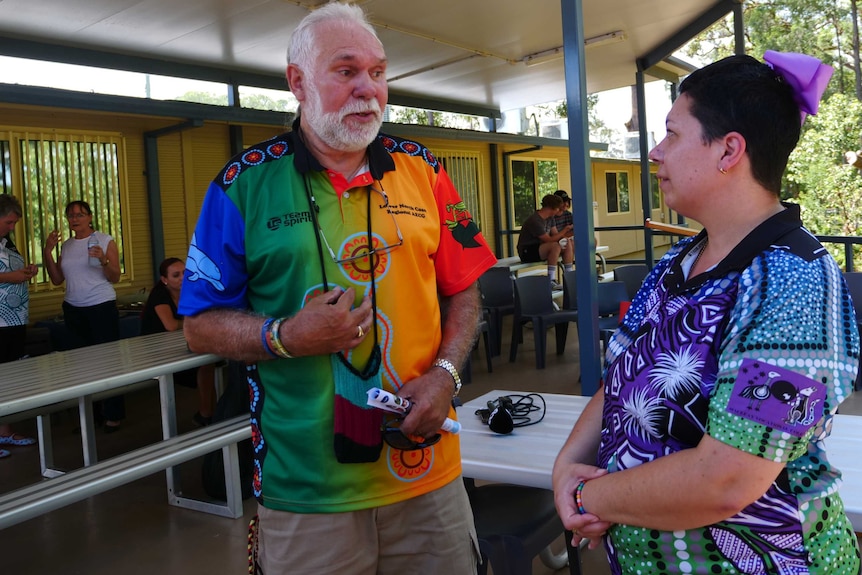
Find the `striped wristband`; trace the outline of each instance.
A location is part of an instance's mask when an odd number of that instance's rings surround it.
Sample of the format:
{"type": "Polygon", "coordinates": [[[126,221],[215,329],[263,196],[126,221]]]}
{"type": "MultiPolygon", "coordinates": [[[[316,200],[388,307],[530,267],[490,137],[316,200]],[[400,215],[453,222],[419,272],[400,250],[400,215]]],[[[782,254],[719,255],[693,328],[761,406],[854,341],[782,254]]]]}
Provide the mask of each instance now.
{"type": "Polygon", "coordinates": [[[267,318],[263,324],[261,331],[261,338],[263,347],[267,354],[273,358],[278,357],[272,348],[269,343],[268,338],[269,329],[271,325],[275,320],[275,318],[271,317],[267,318]]]}
{"type": "Polygon", "coordinates": [[[577,508],[579,514],[583,515],[587,513],[586,509],[584,507],[582,497],[582,492],[586,483],[587,482],[582,480],[576,488],[575,493],[575,501],[577,508]]]}
{"type": "Polygon", "coordinates": [[[268,343],[278,357],[289,359],[293,359],[294,357],[285,347],[280,338],[280,326],[285,320],[285,318],[277,318],[271,325],[269,329],[269,338],[268,343]]]}

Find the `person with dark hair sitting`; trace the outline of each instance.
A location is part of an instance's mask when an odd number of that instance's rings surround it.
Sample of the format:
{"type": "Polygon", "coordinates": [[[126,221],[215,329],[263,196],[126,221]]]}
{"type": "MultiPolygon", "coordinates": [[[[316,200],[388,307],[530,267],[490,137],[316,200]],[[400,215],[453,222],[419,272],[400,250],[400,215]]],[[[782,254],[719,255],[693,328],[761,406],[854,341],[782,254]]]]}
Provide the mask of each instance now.
{"type": "MultiPolygon", "coordinates": [[[[150,293],[141,316],[141,334],[145,335],[182,329],[183,316],[178,313],[177,307],[185,269],[183,261],[177,258],[167,258],[159,266],[160,276],[150,293]]],[[[205,426],[211,423],[215,404],[214,365],[207,365],[174,374],[174,382],[180,385],[197,388],[199,396],[199,407],[193,418],[198,425],[205,426]]]]}
{"type": "Polygon", "coordinates": [[[564,201],[560,196],[553,194],[542,197],[542,206],[523,222],[518,242],[517,249],[521,261],[525,263],[547,261],[549,281],[552,289],[558,287],[555,281],[557,264],[561,256],[566,271],[571,271],[574,258],[574,242],[570,239],[573,233],[571,224],[565,225],[561,230],[554,226],[555,218],[561,215],[565,205],[564,201]],[[568,239],[563,246],[561,239],[568,239]]]}

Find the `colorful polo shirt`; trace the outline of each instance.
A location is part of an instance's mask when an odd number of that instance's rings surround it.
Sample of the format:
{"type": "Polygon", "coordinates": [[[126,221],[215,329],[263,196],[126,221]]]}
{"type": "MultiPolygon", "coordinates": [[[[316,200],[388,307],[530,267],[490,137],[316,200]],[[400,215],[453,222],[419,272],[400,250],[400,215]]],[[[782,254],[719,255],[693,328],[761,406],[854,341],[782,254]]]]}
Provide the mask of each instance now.
{"type": "MultiPolygon", "coordinates": [[[[369,171],[349,181],[319,165],[294,130],[253,147],[232,159],[209,188],[189,252],[179,311],[185,316],[216,308],[248,309],[265,316],[292,316],[311,298],[327,289],[355,287],[357,304],[375,285],[377,306],[376,338],[382,351],[382,385],[391,392],[426,372],[435,358],[443,335],[438,295],[453,295],[472,285],[496,260],[438,160],[419,143],[382,135],[368,148],[369,171]],[[377,251],[371,263],[367,257],[344,262],[368,244],[370,215],[371,241],[377,251]]],[[[248,367],[255,458],[254,493],[267,508],[306,513],[342,512],[389,504],[432,491],[459,477],[461,467],[458,437],[446,433],[434,447],[404,452],[385,446],[378,460],[372,463],[339,463],[334,456],[334,410],[339,362],[328,355],[266,361],[248,367]]],[[[350,365],[361,371],[371,355],[375,332],[349,354],[350,365]]],[[[363,393],[348,398],[356,409],[366,401],[363,393]]]]}
{"type": "Polygon", "coordinates": [[[615,473],[697,445],[704,433],[738,449],[786,465],[766,494],[735,516],[704,528],[667,532],[616,524],[605,539],[613,573],[858,574],[860,552],[837,489],[841,473],[827,462],[822,441],[828,436],[836,408],[851,393],[859,358],[859,337],[849,296],[838,265],[800,224],[797,206],[790,206],[758,227],[714,269],[687,280],[680,265],[704,235],[681,242],[659,262],[635,298],[623,324],[609,343],[604,384],[603,432],[598,464],[615,473]]]}

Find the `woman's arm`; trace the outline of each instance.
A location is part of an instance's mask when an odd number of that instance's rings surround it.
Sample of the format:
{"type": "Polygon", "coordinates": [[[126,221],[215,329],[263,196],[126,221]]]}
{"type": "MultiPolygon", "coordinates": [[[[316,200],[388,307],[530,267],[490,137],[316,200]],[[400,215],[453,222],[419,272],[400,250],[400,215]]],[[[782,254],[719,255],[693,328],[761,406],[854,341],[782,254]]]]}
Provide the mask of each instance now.
{"type": "Polygon", "coordinates": [[[111,283],[117,283],[120,278],[120,269],[118,249],[115,241],[111,240],[108,245],[107,250],[100,258],[100,262],[103,267],[103,272],[107,280],[111,283]]]}
{"type": "Polygon", "coordinates": [[[171,307],[167,304],[159,304],[154,307],[154,311],[167,331],[176,331],[182,327],[182,320],[174,317],[171,307]]]}
{"type": "Polygon", "coordinates": [[[59,233],[55,230],[48,234],[45,245],[43,249],[43,262],[53,285],[59,285],[63,283],[65,279],[60,263],[62,259],[59,255],[56,263],[53,257],[53,252],[59,242],[59,233]]]}
{"type": "MultiPolygon", "coordinates": [[[[552,482],[557,511],[566,529],[577,531],[589,525],[592,526],[590,548],[596,547],[600,542],[600,537],[609,526],[606,519],[591,510],[588,515],[580,514],[576,506],[574,493],[580,481],[595,479],[604,475],[606,471],[595,466],[602,427],[601,423],[604,395],[601,388],[591,399],[580,416],[556,459],[553,469],[552,482]]],[[[576,535],[575,545],[579,543],[580,535],[576,535]]]]}
{"type": "Polygon", "coordinates": [[[612,523],[621,523],[666,531],[691,529],[722,521],[736,514],[764,494],[784,467],[784,463],[771,461],[745,452],[704,435],[697,447],[680,451],[630,469],[613,473],[587,482],[582,492],[583,507],[590,513],[612,523]]]}

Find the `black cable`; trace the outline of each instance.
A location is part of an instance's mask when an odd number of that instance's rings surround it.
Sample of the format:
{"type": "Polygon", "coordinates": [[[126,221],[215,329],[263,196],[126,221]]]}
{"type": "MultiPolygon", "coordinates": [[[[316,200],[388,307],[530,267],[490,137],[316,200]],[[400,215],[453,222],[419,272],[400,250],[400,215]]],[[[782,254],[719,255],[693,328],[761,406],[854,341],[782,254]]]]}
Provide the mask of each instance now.
{"type": "Polygon", "coordinates": [[[514,422],[514,427],[523,427],[536,424],[543,420],[546,412],[546,406],[544,398],[539,393],[531,393],[527,394],[513,394],[505,396],[512,402],[512,418],[514,422]],[[531,415],[537,411],[541,412],[537,419],[533,420],[531,415]],[[541,400],[541,406],[534,404],[535,399],[541,400]]]}

